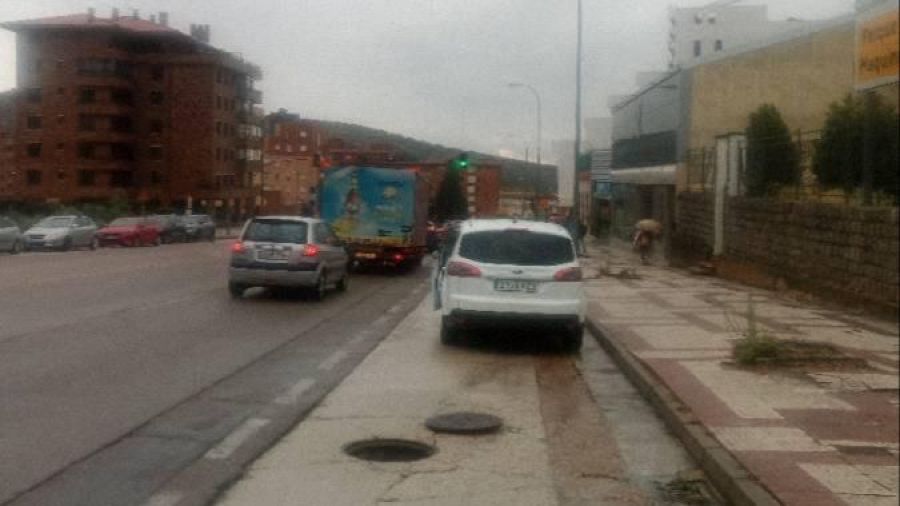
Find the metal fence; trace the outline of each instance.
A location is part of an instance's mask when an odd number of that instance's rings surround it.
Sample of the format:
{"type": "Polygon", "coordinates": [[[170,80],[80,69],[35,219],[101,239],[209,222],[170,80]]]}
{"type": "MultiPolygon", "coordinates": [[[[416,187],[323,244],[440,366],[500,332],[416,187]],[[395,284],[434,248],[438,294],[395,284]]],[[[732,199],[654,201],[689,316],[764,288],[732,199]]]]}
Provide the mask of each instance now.
{"type": "MultiPolygon", "coordinates": [[[[729,145],[729,150],[733,148],[736,152],[723,155],[716,146],[697,148],[688,151],[684,159],[685,175],[684,190],[691,192],[714,192],[716,187],[717,174],[724,174],[728,179],[726,184],[729,195],[745,195],[747,186],[747,150],[746,139],[742,136],[733,136],[729,145]],[[720,163],[728,164],[726,170],[718,171],[717,168],[720,163]]],[[[788,201],[812,201],[839,204],[856,205],[862,202],[861,191],[857,190],[849,192],[839,189],[823,187],[818,181],[812,168],[816,150],[821,137],[821,131],[798,131],[792,136],[791,143],[796,149],[798,160],[796,171],[790,178],[795,183],[779,185],[768,197],[788,201]]],[[[893,205],[894,201],[893,197],[876,194],[874,204],[879,205],[893,205]]],[[[769,144],[763,143],[761,149],[778,149],[779,145],[774,140],[769,144]]]]}

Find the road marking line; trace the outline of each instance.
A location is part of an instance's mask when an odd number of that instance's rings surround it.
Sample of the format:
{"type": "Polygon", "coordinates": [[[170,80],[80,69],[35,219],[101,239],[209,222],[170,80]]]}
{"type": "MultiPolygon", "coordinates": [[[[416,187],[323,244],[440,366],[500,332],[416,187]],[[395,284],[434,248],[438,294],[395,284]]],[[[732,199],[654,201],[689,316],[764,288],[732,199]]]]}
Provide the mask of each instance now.
{"type": "Polygon", "coordinates": [[[365,340],[370,337],[374,333],[370,330],[366,330],[359,333],[347,342],[352,346],[359,343],[365,340]]]}
{"type": "Polygon", "coordinates": [[[161,492],[152,496],[145,502],[143,506],[174,506],[184,497],[182,493],[178,492],[161,492]]]}
{"type": "Polygon", "coordinates": [[[373,323],[374,326],[381,326],[387,323],[390,319],[390,317],[386,314],[385,314],[376,319],[373,323]]]}
{"type": "Polygon", "coordinates": [[[315,380],[310,378],[303,378],[275,399],[274,403],[278,404],[287,405],[296,403],[301,396],[315,384],[315,380]]]}
{"type": "Polygon", "coordinates": [[[398,312],[401,308],[401,304],[396,304],[390,308],[385,312],[388,314],[393,314],[398,312]]]}
{"type": "Polygon", "coordinates": [[[329,370],[334,367],[348,355],[346,351],[342,350],[339,350],[331,354],[328,358],[327,358],[319,364],[318,369],[323,370],[329,370]]]}
{"type": "Polygon", "coordinates": [[[204,458],[216,460],[226,459],[257,431],[271,422],[267,419],[255,418],[250,418],[233,431],[217,445],[208,451],[204,456],[204,458]]]}

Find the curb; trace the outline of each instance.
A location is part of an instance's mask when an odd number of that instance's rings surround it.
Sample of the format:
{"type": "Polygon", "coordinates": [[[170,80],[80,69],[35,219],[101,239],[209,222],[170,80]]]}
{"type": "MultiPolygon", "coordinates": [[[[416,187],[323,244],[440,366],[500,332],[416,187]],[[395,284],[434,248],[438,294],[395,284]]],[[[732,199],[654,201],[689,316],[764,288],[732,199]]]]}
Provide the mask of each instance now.
{"type": "Polygon", "coordinates": [[[628,349],[616,339],[613,333],[590,318],[586,318],[586,325],[597,341],[663,419],[668,427],[685,446],[688,451],[708,477],[718,492],[731,504],[742,506],[762,505],[773,506],[782,504],[769,491],[764,488],[723,445],[716,440],[696,418],[688,407],[682,403],[666,385],[654,377],[650,371],[634,357],[628,349]]]}

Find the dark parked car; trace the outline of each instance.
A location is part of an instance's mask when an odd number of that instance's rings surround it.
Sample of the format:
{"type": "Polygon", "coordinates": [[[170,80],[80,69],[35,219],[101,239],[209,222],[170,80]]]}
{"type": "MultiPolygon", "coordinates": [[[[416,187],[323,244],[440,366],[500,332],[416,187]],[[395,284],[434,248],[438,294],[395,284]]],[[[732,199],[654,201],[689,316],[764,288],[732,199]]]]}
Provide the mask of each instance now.
{"type": "Polygon", "coordinates": [[[6,217],[0,216],[0,251],[8,252],[12,254],[20,253],[24,248],[24,237],[18,225],[12,220],[6,217]]]}
{"type": "Polygon", "coordinates": [[[160,231],[160,236],[162,243],[167,244],[178,242],[185,242],[188,238],[183,217],[172,214],[170,215],[154,215],[149,218],[155,222],[160,231]]]}
{"type": "Polygon", "coordinates": [[[185,233],[188,240],[202,240],[215,241],[216,227],[210,216],[206,215],[185,215],[183,218],[185,233]]]}

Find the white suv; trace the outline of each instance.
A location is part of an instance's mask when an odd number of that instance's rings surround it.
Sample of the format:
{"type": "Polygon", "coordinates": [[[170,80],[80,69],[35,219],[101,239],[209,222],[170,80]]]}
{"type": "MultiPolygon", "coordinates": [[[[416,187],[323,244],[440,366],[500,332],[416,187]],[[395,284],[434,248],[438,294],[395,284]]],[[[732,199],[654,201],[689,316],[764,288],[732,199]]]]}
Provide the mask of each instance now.
{"type": "Polygon", "coordinates": [[[565,347],[572,352],[581,348],[586,304],[583,290],[582,273],[571,236],[563,227],[551,223],[511,220],[470,220],[462,223],[450,234],[438,262],[434,283],[436,308],[442,310],[441,339],[445,344],[453,342],[460,327],[486,323],[510,323],[533,326],[549,324],[564,331],[565,347]]]}

